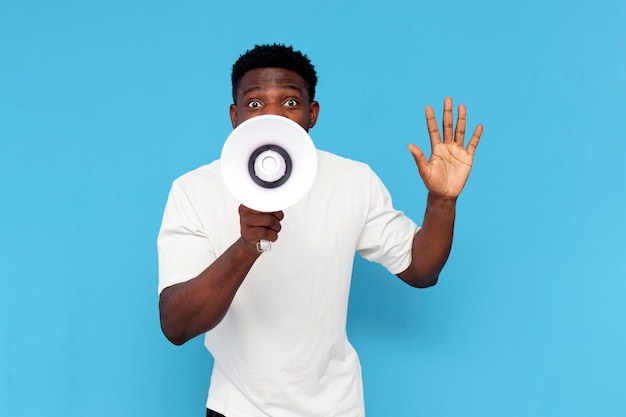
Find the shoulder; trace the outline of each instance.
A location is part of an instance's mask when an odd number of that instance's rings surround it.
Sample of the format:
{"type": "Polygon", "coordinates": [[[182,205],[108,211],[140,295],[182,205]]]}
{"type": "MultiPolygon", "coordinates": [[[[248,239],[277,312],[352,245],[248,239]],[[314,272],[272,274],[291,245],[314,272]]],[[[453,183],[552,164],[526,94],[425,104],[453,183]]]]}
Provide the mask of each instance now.
{"type": "Polygon", "coordinates": [[[355,176],[359,177],[375,175],[369,165],[365,163],[340,156],[326,151],[318,150],[318,166],[322,174],[326,172],[335,173],[341,173],[342,176],[355,176]]]}
{"type": "Polygon", "coordinates": [[[383,184],[368,164],[340,156],[324,151],[318,151],[318,170],[314,187],[314,194],[318,195],[320,199],[326,201],[331,199],[339,204],[348,205],[356,204],[360,206],[362,202],[370,202],[374,192],[384,188],[383,184]]]}
{"type": "Polygon", "coordinates": [[[373,188],[377,188],[382,186],[382,182],[377,175],[368,164],[324,151],[318,151],[318,171],[317,176],[320,182],[332,187],[346,190],[349,194],[366,192],[368,193],[373,188]]]}
{"type": "Polygon", "coordinates": [[[174,180],[174,183],[178,185],[191,185],[199,183],[204,183],[214,181],[221,179],[221,173],[219,159],[212,162],[194,169],[183,174],[174,180]]]}
{"type": "Polygon", "coordinates": [[[203,189],[201,190],[213,189],[223,183],[219,159],[207,164],[199,167],[183,174],[174,180],[172,185],[172,189],[181,189],[191,193],[197,190],[203,189]]]}
{"type": "Polygon", "coordinates": [[[195,206],[207,206],[214,205],[216,201],[222,201],[229,198],[230,194],[227,189],[222,177],[219,159],[206,165],[201,166],[186,173],[180,176],[173,181],[170,191],[170,199],[179,202],[187,201],[195,206]]]}

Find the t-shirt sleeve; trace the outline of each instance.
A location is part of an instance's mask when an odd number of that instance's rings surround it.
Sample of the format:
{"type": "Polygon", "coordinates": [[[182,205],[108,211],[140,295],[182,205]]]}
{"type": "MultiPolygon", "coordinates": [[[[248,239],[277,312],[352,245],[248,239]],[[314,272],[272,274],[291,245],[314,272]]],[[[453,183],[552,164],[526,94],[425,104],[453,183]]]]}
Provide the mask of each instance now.
{"type": "Polygon", "coordinates": [[[159,279],[158,289],[159,295],[163,289],[180,282],[186,281],[195,277],[216,259],[215,252],[196,209],[184,187],[179,182],[175,181],[170,191],[157,241],[158,253],[159,279]]]}
{"type": "Polygon", "coordinates": [[[371,171],[371,183],[369,205],[365,224],[357,245],[357,251],[363,258],[382,264],[391,274],[399,274],[408,268],[412,259],[412,248],[413,238],[419,227],[401,211],[394,209],[390,194],[380,179],[371,171]]]}

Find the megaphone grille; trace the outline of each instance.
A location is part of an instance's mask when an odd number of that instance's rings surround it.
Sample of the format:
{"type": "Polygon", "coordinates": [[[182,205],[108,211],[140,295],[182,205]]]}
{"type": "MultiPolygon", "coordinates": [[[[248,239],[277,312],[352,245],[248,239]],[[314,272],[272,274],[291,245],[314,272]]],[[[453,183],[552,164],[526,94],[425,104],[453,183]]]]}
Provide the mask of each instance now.
{"type": "Polygon", "coordinates": [[[292,169],[292,162],[290,156],[281,146],[273,145],[265,145],[258,148],[253,152],[249,159],[248,168],[249,174],[254,182],[258,185],[265,188],[275,188],[281,186],[289,179],[292,169]]]}

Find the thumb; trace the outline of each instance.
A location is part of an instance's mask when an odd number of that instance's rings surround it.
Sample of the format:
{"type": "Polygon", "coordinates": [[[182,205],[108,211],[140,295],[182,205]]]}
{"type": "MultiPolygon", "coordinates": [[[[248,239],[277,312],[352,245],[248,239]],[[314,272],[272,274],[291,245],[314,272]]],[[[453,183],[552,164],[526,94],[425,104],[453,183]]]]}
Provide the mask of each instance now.
{"type": "Polygon", "coordinates": [[[429,163],[424,154],[422,150],[417,146],[413,144],[408,144],[408,148],[412,155],[414,159],[421,177],[424,177],[424,175],[429,169],[429,163]]]}

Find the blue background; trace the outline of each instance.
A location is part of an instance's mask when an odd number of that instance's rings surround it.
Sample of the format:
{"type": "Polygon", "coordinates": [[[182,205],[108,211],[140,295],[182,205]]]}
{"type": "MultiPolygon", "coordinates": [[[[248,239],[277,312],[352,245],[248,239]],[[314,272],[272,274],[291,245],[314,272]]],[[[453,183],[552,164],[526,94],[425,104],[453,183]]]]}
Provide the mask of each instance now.
{"type": "Polygon", "coordinates": [[[307,52],[319,71],[320,120],[310,133],[318,147],[369,163],[389,187],[396,205],[420,223],[427,195],[405,144],[413,142],[429,150],[422,109],[431,103],[440,117],[444,95],[467,104],[469,124],[484,123],[485,131],[470,180],[459,202],[454,250],[437,287],[414,291],[378,266],[357,258],[348,324],[349,336],[362,357],[368,416],[626,416],[626,253],[624,249],[626,189],[624,115],[626,108],[626,4],[622,0],[501,2],[492,0],[432,2],[394,0],[359,3],[326,0],[315,2],[17,1],[2,0],[0,14],[0,415],[8,417],[57,416],[202,416],[212,359],[197,338],[180,348],[169,344],[160,332],[157,305],[156,236],[170,184],[176,176],[216,158],[231,127],[228,118],[230,66],[239,55],[256,43],[283,42],[307,52]]]}

